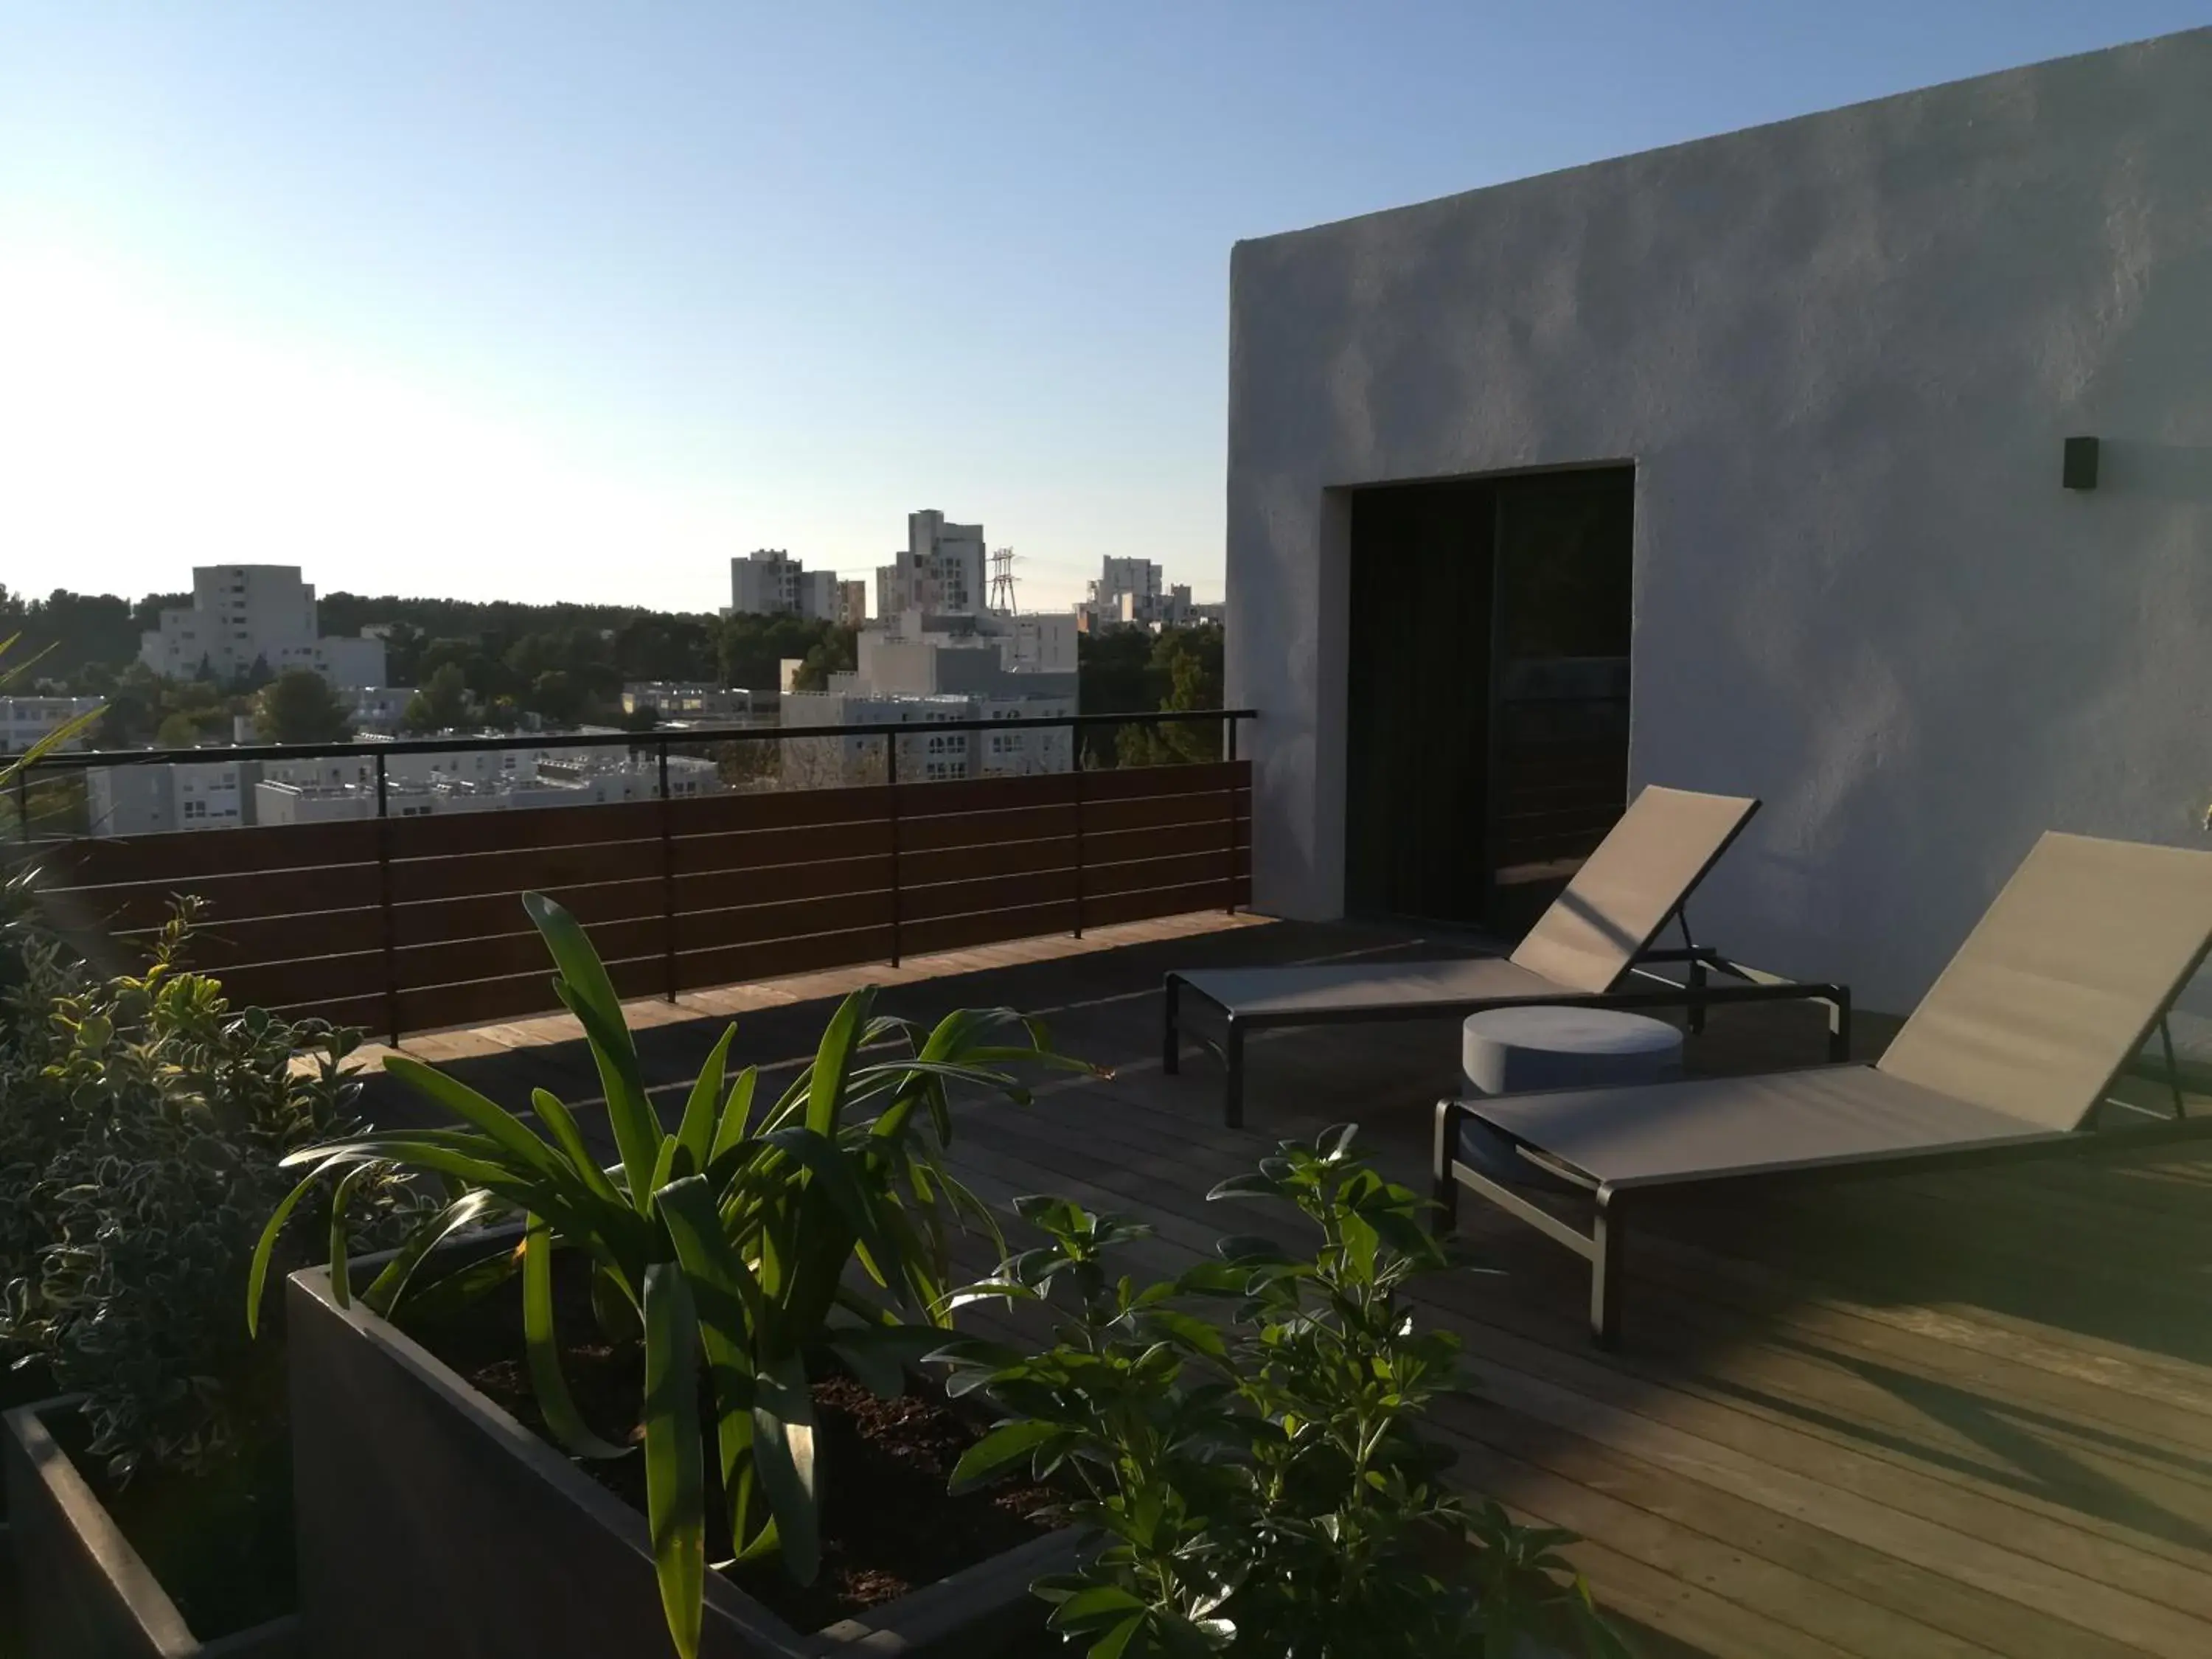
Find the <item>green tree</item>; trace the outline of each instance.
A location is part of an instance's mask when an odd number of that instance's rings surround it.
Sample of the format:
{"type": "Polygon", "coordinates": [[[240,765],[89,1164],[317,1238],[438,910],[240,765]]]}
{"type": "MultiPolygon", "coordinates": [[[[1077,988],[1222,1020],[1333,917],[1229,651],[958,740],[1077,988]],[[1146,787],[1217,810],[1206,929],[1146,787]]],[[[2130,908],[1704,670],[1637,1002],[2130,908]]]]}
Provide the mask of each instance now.
{"type": "MultiPolygon", "coordinates": [[[[1219,629],[1202,628],[1164,630],[1155,641],[1146,668],[1155,682],[1163,676],[1168,683],[1157,707],[1163,712],[1214,709],[1223,707],[1223,640],[1219,629]]],[[[1220,728],[1212,721],[1120,728],[1116,747],[1118,763],[1123,767],[1182,763],[1221,758],[1220,728]]]]}
{"type": "Polygon", "coordinates": [[[188,748],[198,744],[207,734],[206,730],[191,714],[180,710],[168,714],[161,720],[155,736],[155,746],[162,748],[188,748]]]}
{"type": "Polygon", "coordinates": [[[817,643],[806,649],[794,679],[794,690],[811,691],[827,690],[830,673],[853,671],[857,667],[857,630],[832,624],[817,643]]]}
{"type": "Polygon", "coordinates": [[[432,732],[459,726],[466,721],[469,706],[469,689],[465,674],[459,663],[449,660],[435,669],[410,700],[403,719],[407,730],[419,733],[432,732]]]}
{"type": "Polygon", "coordinates": [[[263,687],[255,698],[254,718],[257,731],[264,741],[288,744],[310,744],[343,741],[353,735],[349,708],[319,674],[307,669],[290,669],[263,687]]]}

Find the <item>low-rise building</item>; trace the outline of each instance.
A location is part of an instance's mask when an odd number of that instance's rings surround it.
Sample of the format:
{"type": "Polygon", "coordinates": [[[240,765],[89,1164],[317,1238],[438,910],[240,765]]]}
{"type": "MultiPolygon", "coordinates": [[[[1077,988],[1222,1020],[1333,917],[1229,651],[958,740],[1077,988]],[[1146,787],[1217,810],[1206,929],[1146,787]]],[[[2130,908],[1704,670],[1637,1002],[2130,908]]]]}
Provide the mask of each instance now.
{"type": "Polygon", "coordinates": [[[88,830],[96,837],[240,827],[256,822],[254,793],[260,770],[256,763],[216,759],[204,763],[169,763],[90,768],[85,775],[88,830]]]}
{"type": "Polygon", "coordinates": [[[775,694],[744,688],[673,682],[626,683],[621,693],[623,712],[632,716],[648,710],[663,721],[678,720],[707,723],[747,724],[756,719],[773,720],[777,701],[775,694]]]}
{"type": "Polygon", "coordinates": [[[380,636],[319,636],[313,586],[302,582],[301,567],[270,565],[195,567],[192,604],[161,611],[157,627],[141,635],[140,661],[167,678],[227,683],[262,672],[272,677],[296,668],[311,669],[339,690],[380,684],[385,677],[386,646],[380,636]]]}
{"type": "MultiPolygon", "coordinates": [[[[52,696],[0,696],[0,754],[21,754],[67,723],[102,708],[102,698],[52,696]]],[[[81,732],[60,744],[64,748],[83,748],[84,734],[81,732]]]]}

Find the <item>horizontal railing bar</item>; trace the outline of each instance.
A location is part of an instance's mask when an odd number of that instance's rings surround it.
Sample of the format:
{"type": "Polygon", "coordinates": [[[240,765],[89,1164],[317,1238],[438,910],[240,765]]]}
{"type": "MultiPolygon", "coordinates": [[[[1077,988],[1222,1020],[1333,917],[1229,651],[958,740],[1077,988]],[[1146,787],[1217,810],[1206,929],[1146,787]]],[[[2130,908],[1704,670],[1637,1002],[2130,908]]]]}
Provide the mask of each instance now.
{"type": "Polygon", "coordinates": [[[100,767],[164,763],[213,764],[236,762],[471,752],[506,748],[651,747],[669,744],[992,732],[1129,725],[1158,725],[1258,719],[1255,708],[1224,709],[1109,713],[990,720],[877,723],[813,726],[762,726],[673,729],[656,726],[640,732],[518,733],[494,737],[420,738],[327,744],[265,744],[216,747],[60,752],[38,757],[24,769],[80,770],[100,767]]]}

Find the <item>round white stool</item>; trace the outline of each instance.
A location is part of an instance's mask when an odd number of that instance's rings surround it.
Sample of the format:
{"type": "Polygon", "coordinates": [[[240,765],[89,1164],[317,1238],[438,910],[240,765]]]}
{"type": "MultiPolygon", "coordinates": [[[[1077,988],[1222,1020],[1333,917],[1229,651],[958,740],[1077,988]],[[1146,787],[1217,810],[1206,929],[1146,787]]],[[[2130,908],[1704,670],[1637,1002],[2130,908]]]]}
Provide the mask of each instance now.
{"type": "MultiPolygon", "coordinates": [[[[1462,1029],[1462,1068],[1469,1095],[1477,1097],[1544,1091],[1629,1085],[1674,1080],[1682,1075],[1682,1031],[1666,1022],[1638,1014],[1602,1009],[1538,1006],[1495,1009],[1468,1017],[1462,1029]]],[[[1544,1175],[1516,1153],[1510,1141],[1480,1123],[1464,1122],[1461,1133],[1460,1158],[1500,1180],[1554,1188],[1566,1185],[1544,1175]]]]}

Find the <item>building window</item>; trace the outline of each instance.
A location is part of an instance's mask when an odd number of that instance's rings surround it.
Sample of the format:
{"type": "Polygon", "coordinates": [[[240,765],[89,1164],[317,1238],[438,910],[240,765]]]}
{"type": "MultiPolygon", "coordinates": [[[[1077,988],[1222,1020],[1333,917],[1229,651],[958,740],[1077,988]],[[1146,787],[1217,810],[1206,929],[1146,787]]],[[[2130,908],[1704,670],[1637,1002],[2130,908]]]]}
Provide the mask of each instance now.
{"type": "Polygon", "coordinates": [[[207,811],[207,804],[204,800],[195,799],[185,800],[182,806],[182,817],[186,819],[204,818],[207,811]]]}

